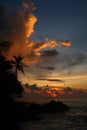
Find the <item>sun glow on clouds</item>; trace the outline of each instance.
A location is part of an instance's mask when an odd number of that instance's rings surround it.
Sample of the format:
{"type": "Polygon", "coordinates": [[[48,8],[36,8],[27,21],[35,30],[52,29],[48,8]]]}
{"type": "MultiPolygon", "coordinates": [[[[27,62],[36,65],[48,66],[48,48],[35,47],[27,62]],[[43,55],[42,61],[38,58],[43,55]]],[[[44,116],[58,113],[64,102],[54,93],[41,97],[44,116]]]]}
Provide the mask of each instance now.
{"type": "Polygon", "coordinates": [[[33,32],[34,34],[34,24],[36,23],[37,19],[31,12],[30,14],[28,14],[26,22],[25,21],[26,34],[27,37],[30,37],[33,32]]]}
{"type": "MultiPolygon", "coordinates": [[[[24,58],[24,62],[29,65],[32,64],[42,62],[42,64],[46,63],[46,56],[45,54],[42,58],[43,51],[48,48],[51,49],[57,47],[63,47],[61,46],[69,47],[71,46],[71,42],[68,40],[60,40],[60,42],[55,41],[57,40],[52,39],[48,39],[46,38],[43,42],[41,41],[31,41],[30,38],[33,33],[34,33],[34,29],[35,23],[36,23],[38,19],[36,17],[33,13],[33,12],[35,9],[34,4],[32,2],[28,3],[27,2],[23,2],[22,7],[22,9],[14,14],[8,15],[8,19],[7,21],[3,20],[7,18],[6,17],[4,13],[4,17],[1,19],[4,26],[4,23],[7,27],[7,32],[5,27],[5,34],[3,34],[3,36],[4,37],[0,37],[0,39],[8,41],[12,41],[11,45],[7,49],[8,50],[1,49],[3,50],[2,52],[8,59],[12,59],[12,56],[15,55],[22,55],[24,58]],[[8,35],[8,31],[9,29],[9,33],[8,35]],[[7,22],[8,21],[10,22],[7,22]]],[[[4,8],[1,8],[1,12],[3,13],[4,12],[4,8]]],[[[3,30],[1,30],[0,34],[1,34],[2,34],[3,30]]],[[[50,51],[51,56],[50,54],[49,57],[52,56],[52,55],[50,51]]],[[[7,48],[6,47],[4,44],[3,49],[4,47],[7,48]]],[[[49,67],[47,68],[53,68],[51,67],[47,66],[49,67]]],[[[54,52],[56,51],[55,49],[54,52]]],[[[57,56],[57,51],[56,54],[57,56]]],[[[53,54],[53,51],[52,52],[53,54]]]]}
{"type": "MultiPolygon", "coordinates": [[[[71,41],[69,40],[63,40],[57,41],[54,39],[49,39],[47,38],[43,41],[32,41],[30,40],[31,36],[35,31],[34,30],[35,25],[38,20],[36,16],[33,13],[33,12],[35,8],[33,3],[29,3],[23,2],[22,6],[22,10],[19,11],[14,14],[9,15],[7,21],[3,19],[6,19],[5,14],[3,18],[1,18],[3,25],[0,25],[2,28],[5,24],[5,26],[7,26],[4,31],[3,27],[2,29],[0,31],[0,41],[4,41],[4,40],[8,41],[12,41],[12,42],[9,46],[4,44],[3,47],[1,44],[0,46],[1,48],[0,49],[1,53],[7,57],[8,59],[12,59],[12,56],[15,55],[17,56],[20,55],[24,57],[24,60],[25,64],[29,65],[29,69],[27,69],[25,70],[26,74],[24,77],[20,72],[19,75],[19,80],[23,82],[21,83],[26,83],[26,82],[30,84],[36,83],[39,86],[45,86],[48,84],[55,87],[53,87],[44,91],[44,93],[53,96],[51,97],[56,97],[58,93],[59,90],[61,96],[62,95],[63,95],[65,91],[63,91],[63,88],[66,87],[66,82],[68,86],[69,84],[74,87],[79,81],[79,79],[87,78],[87,76],[86,74],[80,75],[81,74],[77,74],[71,75],[73,74],[68,74],[64,75],[64,72],[61,76],[61,72],[57,71],[55,70],[57,70],[55,66],[61,61],[62,61],[64,66],[63,67],[61,70],[68,69],[66,68],[72,67],[81,63],[86,61],[86,56],[83,54],[77,55],[77,57],[74,61],[72,57],[67,57],[67,56],[60,59],[61,55],[61,53],[57,50],[63,47],[64,48],[69,48],[71,45],[71,41]],[[62,89],[60,91],[59,85],[62,89]],[[9,29],[9,33],[8,35],[8,31],[9,29]]],[[[41,92],[41,91],[34,90],[34,93],[37,94],[41,92]]],[[[4,11],[4,8],[0,9],[0,10],[3,14],[4,11]]],[[[29,93],[31,93],[31,89],[29,87],[28,92],[29,93]]],[[[72,94],[72,92],[68,90],[69,91],[67,92],[72,94]]],[[[27,92],[27,89],[24,90],[27,92]]]]}
{"type": "Polygon", "coordinates": [[[61,41],[61,45],[63,46],[70,47],[71,45],[71,41],[69,40],[64,40],[66,41],[62,40],[61,41]]]}
{"type": "Polygon", "coordinates": [[[62,86],[60,87],[68,86],[69,85],[73,87],[73,88],[77,88],[77,89],[81,88],[85,89],[87,86],[87,79],[86,81],[87,77],[87,73],[82,73],[72,74],[66,75],[68,74],[61,74],[63,75],[55,73],[53,75],[54,78],[59,77],[60,77],[60,80],[61,78],[64,82],[65,83],[60,83],[62,84],[55,82],[57,83],[53,83],[57,86],[59,84],[62,86]]]}
{"type": "Polygon", "coordinates": [[[53,89],[52,87],[47,85],[48,86],[40,87],[39,87],[35,84],[31,85],[25,84],[24,89],[26,90],[23,92],[23,96],[26,97],[30,98],[31,100],[31,98],[34,99],[50,98],[52,99],[53,98],[57,99],[58,98],[65,98],[80,97],[86,97],[87,95],[87,90],[82,89],[78,89],[69,87],[62,87],[64,88],[58,87],[55,89],[55,86],[53,89]]]}
{"type": "Polygon", "coordinates": [[[29,8],[29,4],[25,2],[22,3],[24,9],[28,9],[29,8]]]}
{"type": "MultiPolygon", "coordinates": [[[[8,29],[6,33],[6,28],[5,31],[5,37],[1,37],[0,38],[0,39],[5,40],[11,41],[13,42],[9,48],[9,52],[7,48],[7,53],[5,49],[5,53],[3,51],[3,54],[9,59],[11,59],[13,55],[21,55],[25,57],[24,61],[27,62],[29,63],[27,64],[33,64],[31,63],[39,62],[40,60],[41,52],[42,50],[47,48],[50,47],[48,48],[53,48],[63,46],[67,47],[71,46],[70,41],[62,41],[58,43],[57,41],[53,39],[49,39],[48,41],[47,37],[43,42],[41,41],[31,41],[30,38],[31,36],[34,32],[34,28],[36,21],[37,23],[37,19],[36,17],[33,13],[34,9],[35,8],[33,3],[29,3],[23,2],[22,10],[18,11],[18,13],[12,15],[12,14],[8,16],[8,21],[10,21],[6,24],[5,22],[8,22],[3,20],[5,19],[6,19],[5,15],[4,16],[5,18],[3,19],[2,18],[2,23],[7,25],[7,27],[9,30],[9,35],[8,33],[8,29]],[[4,54],[6,53],[7,54],[9,54],[7,55],[4,54]],[[10,28],[8,27],[11,26],[10,28]]],[[[0,10],[3,12],[4,10],[5,9],[0,10]]],[[[2,33],[1,31],[0,33],[2,33]]],[[[4,36],[4,34],[2,35],[4,36]]]]}

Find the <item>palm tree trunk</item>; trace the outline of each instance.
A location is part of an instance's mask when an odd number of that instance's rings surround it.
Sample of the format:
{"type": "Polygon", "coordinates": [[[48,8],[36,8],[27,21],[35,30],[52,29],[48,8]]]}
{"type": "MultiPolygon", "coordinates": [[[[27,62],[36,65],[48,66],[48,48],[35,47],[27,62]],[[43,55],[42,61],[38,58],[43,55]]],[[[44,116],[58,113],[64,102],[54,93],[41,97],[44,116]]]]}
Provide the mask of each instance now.
{"type": "Polygon", "coordinates": [[[16,66],[15,74],[17,79],[18,79],[17,68],[16,66]]]}

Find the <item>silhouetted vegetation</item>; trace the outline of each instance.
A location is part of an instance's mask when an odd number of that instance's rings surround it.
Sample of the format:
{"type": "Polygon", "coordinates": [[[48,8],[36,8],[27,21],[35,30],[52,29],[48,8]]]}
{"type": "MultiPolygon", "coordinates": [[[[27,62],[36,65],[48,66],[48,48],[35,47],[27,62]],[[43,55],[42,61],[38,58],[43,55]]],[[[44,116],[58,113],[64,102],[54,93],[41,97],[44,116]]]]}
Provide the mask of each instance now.
{"type": "Polygon", "coordinates": [[[12,71],[11,71],[13,66],[12,66],[11,62],[6,59],[6,58],[1,55],[0,56],[0,85],[1,83],[0,87],[1,85],[0,90],[1,94],[0,95],[1,102],[0,103],[1,103],[0,106],[1,107],[0,111],[2,116],[1,117],[0,115],[1,119],[2,128],[5,129],[5,126],[7,130],[15,130],[19,129],[18,126],[19,122],[18,124],[17,110],[16,112],[17,108],[17,107],[16,103],[13,98],[13,95],[18,96],[16,95],[20,96],[22,91],[23,91],[21,84],[16,77],[12,71]]]}
{"type": "Polygon", "coordinates": [[[68,106],[67,106],[61,102],[52,101],[43,105],[41,105],[34,103],[25,103],[17,102],[14,100],[14,96],[18,96],[21,97],[21,93],[23,90],[21,83],[18,81],[17,74],[17,70],[19,70],[23,72],[24,73],[23,67],[26,67],[22,61],[23,57],[19,56],[18,57],[14,56],[14,60],[10,60],[10,61],[5,58],[2,54],[1,52],[0,54],[0,85],[1,83],[0,92],[0,96],[1,102],[0,107],[1,107],[0,111],[1,123],[1,128],[4,130],[6,128],[8,130],[18,130],[20,128],[19,126],[21,122],[31,120],[40,120],[39,114],[48,113],[48,112],[52,113],[54,112],[65,111],[69,109],[68,106]]]}
{"type": "Polygon", "coordinates": [[[70,109],[69,108],[69,107],[61,102],[59,101],[58,101],[53,100],[49,102],[44,104],[30,103],[25,103],[21,102],[17,104],[18,106],[18,112],[20,116],[19,115],[19,120],[20,118],[21,122],[31,120],[41,120],[41,117],[39,116],[40,114],[49,113],[53,113],[64,112],[70,109]]]}
{"type": "Polygon", "coordinates": [[[10,61],[14,69],[14,73],[16,76],[16,78],[18,78],[17,74],[18,76],[18,71],[22,71],[20,72],[24,73],[24,67],[28,67],[23,63],[22,59],[23,61],[24,57],[23,57],[19,55],[20,56],[13,56],[14,59],[10,61]]]}

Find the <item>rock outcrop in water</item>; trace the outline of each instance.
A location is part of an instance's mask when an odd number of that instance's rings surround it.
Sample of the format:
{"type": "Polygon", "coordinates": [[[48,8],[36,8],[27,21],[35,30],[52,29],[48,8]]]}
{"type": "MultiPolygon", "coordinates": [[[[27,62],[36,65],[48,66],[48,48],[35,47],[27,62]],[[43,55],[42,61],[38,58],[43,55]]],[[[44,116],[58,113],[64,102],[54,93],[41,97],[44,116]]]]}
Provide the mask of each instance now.
{"type": "Polygon", "coordinates": [[[50,102],[45,104],[45,105],[42,106],[42,112],[51,113],[59,112],[69,110],[69,107],[66,105],[62,103],[64,102],[59,101],[55,101],[54,100],[50,101],[50,102]]]}
{"type": "Polygon", "coordinates": [[[64,102],[58,101],[53,100],[48,103],[42,104],[42,105],[35,103],[18,103],[17,106],[17,110],[16,108],[19,118],[18,116],[19,120],[23,121],[32,120],[40,120],[39,114],[50,113],[54,113],[61,112],[69,110],[69,107],[63,103],[64,102]]]}

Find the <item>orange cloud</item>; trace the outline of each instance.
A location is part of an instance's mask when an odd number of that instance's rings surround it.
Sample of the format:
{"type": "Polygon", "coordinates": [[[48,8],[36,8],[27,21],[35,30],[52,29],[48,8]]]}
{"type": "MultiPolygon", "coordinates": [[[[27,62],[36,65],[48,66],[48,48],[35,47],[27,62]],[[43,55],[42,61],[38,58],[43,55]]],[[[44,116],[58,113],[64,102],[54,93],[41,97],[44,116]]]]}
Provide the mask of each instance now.
{"type": "Polygon", "coordinates": [[[46,90],[47,94],[52,98],[56,98],[57,96],[58,95],[54,92],[56,91],[50,90],[46,90]]]}
{"type": "Polygon", "coordinates": [[[32,13],[29,13],[25,21],[25,25],[26,35],[28,37],[32,36],[31,35],[34,31],[34,24],[36,23],[37,19],[32,13]]]}
{"type": "MultiPolygon", "coordinates": [[[[5,53],[2,53],[7,55],[5,55],[8,59],[12,59],[12,56],[15,55],[21,55],[26,58],[23,60],[25,61],[27,65],[28,64],[38,62],[41,60],[40,58],[42,54],[41,55],[41,51],[43,51],[43,49],[49,48],[53,48],[58,47],[60,46],[58,42],[57,41],[53,39],[49,40],[46,37],[45,41],[41,42],[42,41],[34,41],[36,42],[30,41],[30,36],[31,38],[32,33],[34,33],[34,28],[36,21],[37,23],[37,19],[36,17],[33,13],[34,7],[33,3],[29,3],[29,4],[25,2],[23,2],[23,6],[22,7],[26,10],[22,10],[19,12],[10,16],[9,14],[8,18],[9,22],[8,26],[11,26],[11,28],[9,28],[9,33],[8,35],[8,31],[7,29],[7,33],[6,37],[3,37],[3,40],[12,41],[12,43],[10,47],[9,46],[9,51],[7,50],[8,54],[5,49],[5,53]]],[[[70,46],[70,41],[62,41],[61,45],[64,46],[70,46]]],[[[2,21],[3,24],[5,22],[3,18],[2,21]]],[[[53,53],[56,51],[52,52],[53,53]]],[[[7,26],[7,23],[6,24],[7,26]]],[[[8,30],[8,27],[7,28],[8,30]]],[[[3,50],[4,52],[4,49],[3,50]]]]}
{"type": "Polygon", "coordinates": [[[71,41],[69,40],[61,40],[61,46],[70,47],[71,45],[71,41]]]}
{"type": "Polygon", "coordinates": [[[56,45],[57,47],[57,42],[54,40],[50,40],[46,42],[39,42],[41,41],[35,42],[30,42],[32,43],[28,45],[29,49],[33,50],[37,52],[47,47],[54,48],[56,45]]]}
{"type": "Polygon", "coordinates": [[[23,8],[27,9],[28,7],[29,9],[29,4],[28,3],[24,1],[22,4],[23,8]]]}

